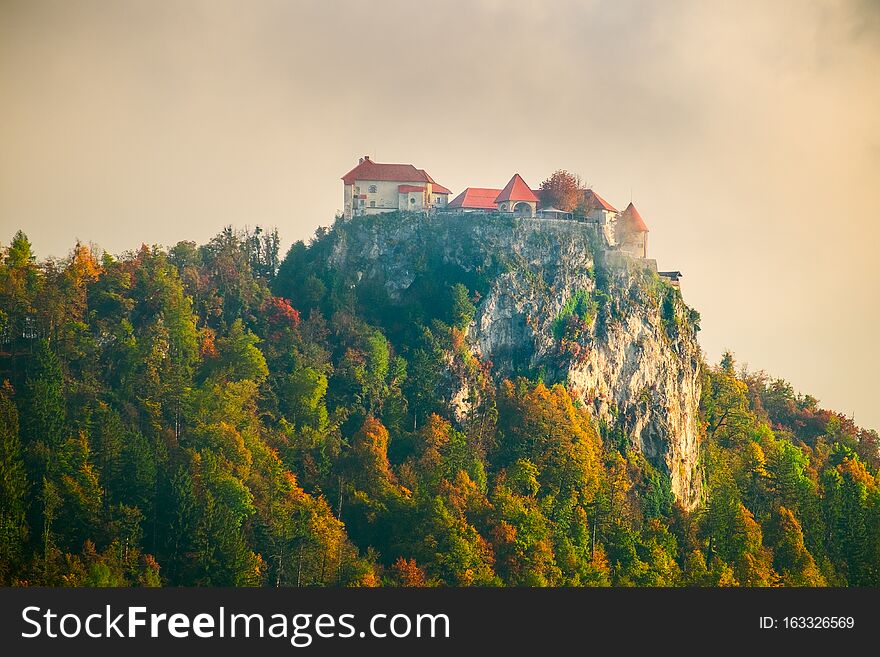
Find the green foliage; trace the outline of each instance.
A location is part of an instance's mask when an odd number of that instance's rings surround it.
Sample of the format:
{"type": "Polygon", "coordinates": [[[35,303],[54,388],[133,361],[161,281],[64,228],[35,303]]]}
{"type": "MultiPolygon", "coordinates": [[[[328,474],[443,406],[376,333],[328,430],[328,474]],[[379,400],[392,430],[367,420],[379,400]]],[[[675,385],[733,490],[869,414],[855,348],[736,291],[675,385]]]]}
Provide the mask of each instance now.
{"type": "Polygon", "coordinates": [[[677,332],[679,327],[679,319],[676,310],[676,290],[670,287],[664,293],[661,305],[661,317],[667,332],[670,336],[674,336],[677,332]]]}
{"type": "Polygon", "coordinates": [[[28,484],[19,432],[19,421],[17,409],[11,398],[12,388],[7,384],[0,388],[0,497],[3,501],[0,511],[0,585],[8,585],[12,583],[14,575],[21,566],[25,541],[27,537],[27,526],[25,518],[27,503],[28,484]]]}
{"type": "Polygon", "coordinates": [[[582,323],[588,326],[592,323],[596,316],[599,304],[587,290],[578,290],[575,294],[570,297],[563,305],[553,322],[552,327],[553,336],[560,341],[566,334],[569,327],[569,323],[572,317],[580,319],[582,323]]]}
{"type": "Polygon", "coordinates": [[[745,585],[822,586],[827,584],[877,585],[877,538],[880,534],[880,518],[876,513],[878,494],[877,471],[854,450],[864,432],[843,417],[817,408],[815,399],[797,395],[786,381],[770,380],[763,374],[736,373],[734,357],[727,352],[718,367],[705,370],[701,413],[708,438],[704,457],[708,478],[708,512],[701,526],[707,563],[717,559],[730,566],[735,582],[745,585]]]}
{"type": "Polygon", "coordinates": [[[60,360],[45,340],[39,340],[35,347],[35,352],[28,361],[29,367],[25,378],[21,400],[21,419],[22,440],[25,445],[43,444],[54,447],[60,445],[64,439],[66,416],[65,402],[63,394],[64,384],[60,360]]]}
{"type": "Polygon", "coordinates": [[[648,519],[668,518],[671,514],[674,502],[671,478],[668,473],[658,471],[647,463],[643,467],[645,481],[642,496],[644,506],[643,510],[644,516],[648,519]]]}
{"type": "Polygon", "coordinates": [[[230,381],[250,380],[260,384],[268,375],[268,370],[265,358],[258,347],[260,338],[245,328],[241,319],[236,319],[230,328],[227,335],[218,339],[216,344],[219,354],[211,374],[230,381]]]}
{"type": "MultiPolygon", "coordinates": [[[[79,243],[64,261],[37,263],[25,235],[18,233],[0,261],[0,585],[101,586],[201,585],[226,586],[518,585],[523,586],[803,586],[880,584],[880,457],[876,432],[866,431],[780,380],[738,370],[731,354],[717,367],[702,367],[700,429],[703,500],[696,509],[684,510],[674,499],[671,472],[633,449],[624,410],[611,405],[611,420],[600,424],[548,370],[532,371],[530,346],[514,347],[507,359],[532,378],[503,379],[467,339],[480,302],[499,273],[528,266],[514,254],[491,252],[453,214],[442,224],[417,216],[395,214],[322,228],[310,244],[295,243],[279,264],[276,232],[224,230],[204,246],[182,241],[167,252],[157,247],[100,258],[79,243]],[[345,244],[395,224],[410,231],[414,268],[407,288],[390,287],[381,268],[360,261],[354,271],[334,265],[345,244]],[[437,239],[459,251],[454,265],[437,239]]],[[[584,348],[643,307],[659,314],[671,343],[698,327],[676,291],[649,273],[598,269],[590,273],[595,285],[568,298],[551,326],[559,342],[584,348]]],[[[516,230],[516,220],[492,215],[483,218],[487,232],[516,230]]],[[[527,279],[536,295],[552,293],[537,269],[527,279]]],[[[556,248],[546,235],[531,235],[539,248],[556,248]]]]}
{"type": "Polygon", "coordinates": [[[476,312],[476,308],[470,299],[467,288],[462,283],[457,283],[450,288],[450,325],[464,329],[472,322],[476,312]]]}
{"type": "Polygon", "coordinates": [[[5,261],[7,266],[11,269],[20,269],[29,266],[35,262],[35,257],[32,250],[31,243],[23,231],[18,230],[14,236],[6,253],[5,261]]]}

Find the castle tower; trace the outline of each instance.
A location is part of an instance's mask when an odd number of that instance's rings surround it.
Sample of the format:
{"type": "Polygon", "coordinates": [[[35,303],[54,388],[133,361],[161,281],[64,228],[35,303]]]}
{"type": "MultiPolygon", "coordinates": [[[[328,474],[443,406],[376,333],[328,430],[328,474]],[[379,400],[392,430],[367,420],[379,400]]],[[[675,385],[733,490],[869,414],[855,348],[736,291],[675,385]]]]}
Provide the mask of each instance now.
{"type": "Polygon", "coordinates": [[[535,217],[538,203],[538,198],[517,172],[494,200],[499,212],[512,213],[518,216],[535,217]]]}
{"type": "Polygon", "coordinates": [[[633,256],[643,259],[647,257],[647,241],[648,227],[631,201],[618,218],[614,229],[615,237],[619,250],[633,256]]]}

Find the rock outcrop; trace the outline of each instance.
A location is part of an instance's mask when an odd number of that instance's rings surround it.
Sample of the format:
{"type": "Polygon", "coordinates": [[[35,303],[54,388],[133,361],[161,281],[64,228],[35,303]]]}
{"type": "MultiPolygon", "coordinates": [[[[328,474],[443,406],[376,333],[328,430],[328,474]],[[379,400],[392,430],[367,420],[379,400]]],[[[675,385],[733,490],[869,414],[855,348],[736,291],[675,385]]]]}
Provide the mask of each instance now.
{"type": "MultiPolygon", "coordinates": [[[[575,222],[478,215],[441,214],[431,217],[395,214],[358,219],[338,225],[328,265],[349,273],[357,281],[367,279],[381,282],[391,299],[401,299],[419,278],[440,270],[456,271],[476,282],[469,286],[479,294],[474,320],[467,329],[467,343],[474,356],[490,362],[497,376],[527,374],[565,383],[575,397],[591,408],[605,435],[628,441],[657,469],[668,474],[676,498],[687,507],[693,507],[700,498],[697,427],[700,389],[699,378],[700,352],[696,337],[698,315],[685,306],[678,291],[660,280],[650,262],[606,252],[593,225],[575,222]]],[[[466,395],[456,394],[455,406],[466,414],[466,395]]]]}

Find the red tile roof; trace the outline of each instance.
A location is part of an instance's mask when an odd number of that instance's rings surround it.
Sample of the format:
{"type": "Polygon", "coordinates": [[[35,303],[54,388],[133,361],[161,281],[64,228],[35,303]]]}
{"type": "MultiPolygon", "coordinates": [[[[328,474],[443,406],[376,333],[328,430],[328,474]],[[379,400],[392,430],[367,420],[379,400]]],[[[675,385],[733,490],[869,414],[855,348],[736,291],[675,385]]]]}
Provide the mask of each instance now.
{"type": "Polygon", "coordinates": [[[497,203],[507,201],[515,201],[538,202],[538,198],[532,191],[519,174],[517,172],[510,180],[494,201],[497,203]]]}
{"type": "Polygon", "coordinates": [[[450,194],[452,191],[437,183],[432,183],[432,193],[437,194],[450,194]]]}
{"type": "Polygon", "coordinates": [[[410,185],[399,185],[398,188],[399,193],[422,192],[424,192],[425,187],[410,185]]]}
{"type": "Polygon", "coordinates": [[[621,214],[620,221],[625,223],[625,224],[631,231],[638,232],[650,232],[642,217],[634,206],[632,202],[630,202],[626,209],[621,214]]]}
{"type": "Polygon", "coordinates": [[[588,210],[597,209],[613,212],[617,212],[617,210],[591,189],[587,189],[584,193],[584,203],[588,210]]]}
{"type": "Polygon", "coordinates": [[[502,190],[490,188],[482,188],[468,187],[451,201],[447,207],[452,208],[473,209],[496,210],[495,199],[502,190]]]}
{"type": "Polygon", "coordinates": [[[366,157],[358,165],[342,177],[344,184],[348,185],[353,184],[355,180],[377,181],[418,182],[422,183],[433,182],[428,174],[410,164],[394,164],[376,163],[366,157]]]}

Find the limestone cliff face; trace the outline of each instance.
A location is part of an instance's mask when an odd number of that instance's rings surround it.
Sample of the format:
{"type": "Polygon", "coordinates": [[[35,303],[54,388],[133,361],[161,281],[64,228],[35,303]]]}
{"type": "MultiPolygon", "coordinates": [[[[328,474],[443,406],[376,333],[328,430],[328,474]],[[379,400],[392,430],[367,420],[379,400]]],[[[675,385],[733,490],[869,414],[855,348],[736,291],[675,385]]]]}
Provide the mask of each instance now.
{"type": "Polygon", "coordinates": [[[612,293],[625,294],[636,302],[623,305],[619,317],[605,320],[604,331],[594,324],[584,338],[577,341],[582,351],[569,365],[566,374],[569,387],[577,397],[592,405],[595,416],[616,427],[655,466],[669,473],[676,498],[690,508],[698,502],[700,493],[698,462],[697,422],[700,396],[699,370],[701,358],[689,312],[676,293],[672,293],[658,304],[648,295],[642,296],[644,281],[639,274],[627,269],[609,270],[612,293]]]}
{"type": "MultiPolygon", "coordinates": [[[[697,427],[700,353],[696,338],[696,315],[684,305],[678,292],[661,281],[646,263],[605,253],[592,227],[574,222],[462,215],[415,216],[394,214],[346,223],[338,227],[328,265],[349,272],[357,282],[366,279],[381,282],[392,299],[402,298],[417,279],[439,269],[456,271],[477,281],[469,288],[481,288],[475,317],[467,331],[468,348],[481,360],[490,361],[497,376],[527,374],[565,383],[575,397],[589,407],[607,435],[626,440],[657,468],[669,475],[675,496],[688,508],[699,500],[697,427]]],[[[467,413],[466,380],[451,400],[461,413],[467,413]]]]}

